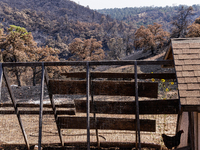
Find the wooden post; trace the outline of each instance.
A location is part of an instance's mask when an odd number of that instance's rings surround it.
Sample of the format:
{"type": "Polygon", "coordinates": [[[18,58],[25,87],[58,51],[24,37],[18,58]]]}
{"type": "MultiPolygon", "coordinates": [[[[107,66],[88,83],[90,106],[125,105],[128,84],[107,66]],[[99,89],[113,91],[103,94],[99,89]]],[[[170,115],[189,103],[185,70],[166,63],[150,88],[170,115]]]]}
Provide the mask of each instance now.
{"type": "Polygon", "coordinates": [[[48,88],[48,92],[51,103],[52,108],[54,115],[54,117],[56,124],[59,136],[61,144],[61,145],[63,148],[64,150],[64,142],[62,136],[61,130],[59,124],[58,123],[57,112],[56,107],[54,102],[52,92],[51,94],[49,88],[48,84],[49,86],[49,81],[47,69],[45,69],[45,79],[46,85],[48,88]]]}
{"type": "Polygon", "coordinates": [[[89,67],[89,62],[87,62],[87,67],[86,65],[87,69],[86,76],[87,85],[86,83],[87,96],[86,94],[87,100],[87,150],[90,150],[90,115],[89,117],[90,109],[90,103],[89,99],[90,91],[90,74],[89,70],[90,72],[89,67]]]}
{"type": "Polygon", "coordinates": [[[200,113],[198,113],[198,150],[200,150],[200,113]]]}
{"type": "Polygon", "coordinates": [[[188,146],[188,133],[189,123],[189,119],[188,112],[182,112],[182,116],[181,114],[180,117],[178,124],[179,122],[179,126],[177,131],[181,130],[185,131],[184,132],[181,136],[180,144],[177,148],[185,147],[188,146]]]}
{"type": "Polygon", "coordinates": [[[40,106],[39,121],[39,133],[38,146],[38,150],[41,150],[41,146],[42,136],[42,124],[43,110],[43,102],[44,88],[44,76],[45,72],[44,67],[44,63],[42,63],[42,71],[41,82],[41,86],[40,101],[40,106]]]}
{"type": "Polygon", "coordinates": [[[138,149],[141,150],[140,134],[140,128],[139,113],[139,109],[138,94],[138,89],[137,74],[137,62],[136,60],[134,65],[135,79],[135,96],[136,110],[136,123],[137,121],[136,126],[136,149],[140,148],[138,149]]]}
{"type": "Polygon", "coordinates": [[[5,80],[6,86],[7,86],[10,97],[13,104],[13,106],[15,110],[15,114],[17,115],[18,121],[20,125],[20,127],[22,131],[25,142],[28,150],[30,150],[30,146],[28,141],[27,136],[24,129],[20,116],[17,106],[14,96],[14,95],[10,86],[10,83],[6,73],[4,69],[2,70],[3,72],[3,76],[5,80]]]}
{"type": "Polygon", "coordinates": [[[193,150],[195,149],[195,143],[194,139],[195,141],[194,132],[194,117],[193,112],[190,112],[188,113],[189,117],[189,137],[190,141],[189,139],[190,145],[190,149],[193,150]]]}
{"type": "Polygon", "coordinates": [[[197,150],[198,150],[198,112],[193,112],[194,120],[194,149],[197,150]]]}

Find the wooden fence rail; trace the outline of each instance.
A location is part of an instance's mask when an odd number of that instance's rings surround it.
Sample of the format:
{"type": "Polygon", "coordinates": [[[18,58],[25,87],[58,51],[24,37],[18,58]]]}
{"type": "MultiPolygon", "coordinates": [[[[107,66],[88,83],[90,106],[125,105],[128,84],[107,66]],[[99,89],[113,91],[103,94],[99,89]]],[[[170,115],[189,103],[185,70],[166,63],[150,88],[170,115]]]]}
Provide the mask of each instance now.
{"type": "MultiPolygon", "coordinates": [[[[61,123],[67,121],[65,120],[71,118],[58,118],[57,115],[61,113],[68,113],[75,114],[75,110],[71,110],[63,112],[55,109],[60,105],[55,105],[53,99],[52,94],[57,94],[65,88],[63,87],[56,92],[51,89],[55,89],[58,87],[56,81],[46,80],[47,85],[50,93],[49,94],[51,101],[51,105],[43,104],[44,79],[47,77],[44,70],[45,66],[84,66],[87,68],[86,72],[80,73],[72,73],[64,74],[68,77],[77,77],[86,78],[86,81],[82,81],[77,83],[82,83],[81,86],[84,91],[81,92],[87,96],[86,103],[85,101],[87,110],[80,110],[85,112],[87,112],[87,124],[83,125],[85,129],[87,126],[87,149],[90,150],[90,129],[96,128],[90,124],[95,124],[93,119],[90,119],[89,114],[94,109],[91,109],[91,105],[89,99],[91,91],[90,80],[96,78],[134,78],[135,82],[124,83],[124,87],[135,87],[125,91],[123,95],[127,95],[127,91],[131,91],[133,93],[128,96],[135,96],[135,104],[131,104],[132,109],[136,112],[130,112],[136,115],[136,122],[130,124],[134,124],[134,127],[130,127],[136,129],[136,150],[137,148],[141,149],[140,134],[140,128],[139,114],[140,110],[145,114],[140,106],[142,103],[138,102],[138,96],[144,96],[145,92],[141,94],[142,88],[143,90],[146,85],[152,95],[153,92],[152,87],[157,90],[157,84],[152,83],[147,86],[148,83],[140,83],[136,80],[140,79],[153,78],[162,79],[160,78],[171,79],[175,79],[177,75],[173,74],[137,74],[137,65],[166,65],[173,64],[173,60],[157,61],[137,61],[135,60],[131,61],[78,61],[72,62],[68,61],[64,62],[30,62],[22,63],[24,62],[10,63],[0,63],[0,93],[1,91],[2,78],[4,74],[4,76],[6,83],[12,102],[12,106],[16,110],[12,111],[8,111],[4,110],[0,111],[0,114],[9,114],[14,113],[17,115],[18,119],[28,150],[31,149],[24,129],[20,118],[20,114],[39,114],[39,134],[38,141],[39,149],[41,149],[42,127],[42,115],[50,113],[50,114],[54,114],[59,133],[62,146],[64,146],[64,142],[62,140],[62,136],[60,130],[60,126],[65,127],[57,123],[61,123]],[[41,88],[40,105],[26,104],[17,104],[13,95],[12,90],[8,81],[8,77],[3,70],[4,67],[15,67],[18,66],[24,66],[28,67],[37,66],[42,66],[41,88]],[[90,73],[90,66],[98,66],[101,65],[133,65],[135,69],[135,74],[126,74],[120,73],[116,74],[112,73],[90,73]],[[39,106],[41,111],[23,111],[18,109],[18,107],[38,107],[39,106]],[[49,107],[52,106],[53,111],[43,110],[43,107],[49,107]]],[[[94,95],[100,95],[104,94],[111,89],[112,82],[93,82],[92,80],[92,84],[94,91],[94,95]],[[95,89],[99,89],[100,86],[102,86],[102,90],[95,91],[95,89]],[[105,90],[106,84],[111,86],[105,90]]],[[[11,106],[11,104],[1,104],[0,107],[7,107],[11,106]]],[[[145,126],[146,121],[141,120],[141,127],[145,126]]],[[[74,83],[66,82],[68,86],[72,86],[76,81],[73,81],[74,83]]],[[[76,91],[71,90],[71,93],[69,92],[66,94],[77,94],[76,91]]],[[[122,90],[119,86],[119,89],[114,92],[115,94],[122,90]]],[[[173,113],[177,112],[177,108],[171,108],[175,111],[167,110],[174,112],[173,113]]],[[[154,127],[155,122],[150,120],[149,124],[150,122],[154,127]]],[[[112,125],[106,128],[114,128],[114,123],[113,125],[109,124],[112,125]]],[[[99,124],[102,120],[104,121],[107,119],[101,118],[99,124]]],[[[73,107],[71,103],[66,105],[73,107]]],[[[155,130],[154,128],[151,128],[151,132],[155,130]]],[[[123,124],[123,119],[119,122],[123,124]]],[[[112,94],[108,92],[107,96],[112,94]]],[[[155,94],[151,97],[156,97],[155,94]]],[[[117,104],[109,104],[112,105],[119,105],[117,104]]],[[[175,101],[172,103],[178,103],[175,101]]],[[[59,107],[65,107],[64,105],[59,107]]],[[[142,130],[146,130],[143,127],[142,130]]],[[[98,126],[101,128],[101,125],[98,126]]]]}

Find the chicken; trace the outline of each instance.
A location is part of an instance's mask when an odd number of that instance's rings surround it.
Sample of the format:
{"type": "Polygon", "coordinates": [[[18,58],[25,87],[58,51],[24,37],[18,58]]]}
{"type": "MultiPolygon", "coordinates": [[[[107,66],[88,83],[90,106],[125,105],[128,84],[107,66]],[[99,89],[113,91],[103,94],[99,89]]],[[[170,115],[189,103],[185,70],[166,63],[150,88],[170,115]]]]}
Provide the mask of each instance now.
{"type": "Polygon", "coordinates": [[[162,137],[165,145],[168,149],[172,149],[173,147],[177,147],[180,143],[180,138],[182,133],[184,133],[183,130],[179,130],[181,131],[177,132],[175,136],[171,137],[164,134],[162,134],[162,137]]]}

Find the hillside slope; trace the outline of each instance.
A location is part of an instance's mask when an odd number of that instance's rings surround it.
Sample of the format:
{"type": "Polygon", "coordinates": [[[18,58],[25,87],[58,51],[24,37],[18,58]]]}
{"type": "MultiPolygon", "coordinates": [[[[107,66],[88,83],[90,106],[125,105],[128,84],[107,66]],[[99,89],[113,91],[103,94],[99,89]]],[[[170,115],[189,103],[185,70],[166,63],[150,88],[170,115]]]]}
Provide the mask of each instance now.
{"type": "MultiPolygon", "coordinates": [[[[138,27],[140,27],[142,25],[147,26],[148,24],[152,24],[155,22],[162,24],[164,29],[167,31],[169,31],[171,26],[170,22],[171,22],[173,17],[177,12],[180,7],[181,6],[175,6],[157,7],[152,6],[148,7],[144,7],[124,8],[105,9],[101,9],[97,10],[98,12],[106,15],[110,15],[111,17],[124,22],[136,25],[138,27]]],[[[200,16],[200,5],[194,5],[191,7],[193,7],[195,15],[193,16],[192,21],[194,21],[194,19],[200,16]]],[[[183,7],[187,7],[189,6],[185,6],[183,7]]]]}
{"type": "Polygon", "coordinates": [[[99,13],[86,7],[81,6],[69,0],[59,0],[55,1],[51,0],[23,0],[19,1],[15,0],[0,0],[0,24],[2,24],[5,29],[10,25],[15,25],[23,27],[33,34],[34,39],[40,46],[45,45],[61,50],[61,54],[60,57],[66,59],[68,58],[68,44],[72,42],[74,38],[80,38],[84,39],[95,38],[99,41],[102,41],[103,49],[105,50],[109,50],[107,43],[111,38],[126,38],[132,29],[132,26],[128,25],[123,22],[117,21],[108,16],[99,13]]]}
{"type": "Polygon", "coordinates": [[[94,21],[99,23],[101,18],[102,14],[99,13],[86,7],[79,5],[72,1],[68,0],[55,0],[57,1],[51,0],[7,0],[0,0],[2,6],[3,3],[8,5],[9,7],[19,9],[17,10],[21,11],[25,9],[28,9],[32,11],[44,13],[43,14],[44,19],[48,19],[53,20],[60,18],[59,17],[67,15],[68,19],[76,21],[76,20],[88,22],[94,22],[94,21]]]}

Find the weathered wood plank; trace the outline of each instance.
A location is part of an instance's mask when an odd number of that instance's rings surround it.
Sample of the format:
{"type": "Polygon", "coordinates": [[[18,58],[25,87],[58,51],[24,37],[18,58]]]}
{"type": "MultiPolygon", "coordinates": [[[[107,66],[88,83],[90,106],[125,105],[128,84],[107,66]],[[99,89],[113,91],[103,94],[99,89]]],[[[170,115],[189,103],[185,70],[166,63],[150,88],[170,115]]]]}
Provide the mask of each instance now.
{"type": "Polygon", "coordinates": [[[198,113],[197,116],[198,117],[197,120],[198,118],[197,123],[198,129],[197,127],[198,133],[197,132],[198,136],[198,138],[197,136],[198,140],[198,150],[200,149],[200,143],[199,145],[200,141],[200,113],[198,113]]]}
{"type": "MultiPolygon", "coordinates": [[[[101,147],[106,148],[114,147],[125,148],[130,148],[130,149],[134,147],[135,147],[135,143],[131,142],[117,142],[101,141],[101,147]]],[[[84,146],[84,148],[87,144],[87,142],[81,141],[69,141],[64,143],[64,146],[79,146],[77,147],[84,146]]],[[[160,145],[151,143],[141,143],[142,148],[143,147],[160,149],[161,147],[160,145]]],[[[44,143],[43,141],[42,146],[43,147],[47,147],[60,146],[60,143],[44,143]]],[[[12,144],[13,147],[24,146],[24,144],[18,144],[12,143],[12,144]]],[[[3,147],[5,147],[3,146],[8,147],[12,145],[5,143],[2,143],[1,146],[3,147]]],[[[96,146],[96,142],[90,142],[91,147],[92,146],[96,146]]],[[[37,144],[37,143],[31,143],[30,146],[38,145],[37,144]]]]}
{"type": "MultiPolygon", "coordinates": [[[[20,110],[19,113],[21,115],[37,115],[39,114],[39,110],[37,111],[32,111],[34,110],[30,111],[32,110],[20,110]]],[[[57,113],[59,115],[75,115],[75,110],[58,110],[57,113]]],[[[11,115],[15,114],[15,111],[13,110],[2,110],[1,109],[0,114],[11,115]]],[[[49,111],[45,110],[44,112],[43,110],[43,115],[47,115],[54,114],[54,113],[53,111],[49,111]]]]}
{"type": "Polygon", "coordinates": [[[175,149],[173,150],[191,150],[190,146],[187,146],[183,147],[175,149]]]}
{"type": "Polygon", "coordinates": [[[198,150],[198,113],[197,112],[193,112],[194,120],[194,146],[195,146],[194,150],[198,150]]]}
{"type": "MultiPolygon", "coordinates": [[[[96,78],[121,78],[126,79],[128,78],[133,79],[135,78],[135,74],[133,73],[118,73],[102,72],[91,72],[91,76],[93,79],[96,78]]],[[[153,78],[158,79],[176,79],[176,74],[174,73],[141,73],[139,74],[138,75],[138,79],[149,79],[153,78]]],[[[61,73],[61,75],[66,76],[68,78],[86,78],[86,72],[70,72],[68,73],[61,73]]]]}
{"type": "MultiPolygon", "coordinates": [[[[136,121],[135,119],[119,118],[102,118],[98,117],[97,120],[97,127],[98,129],[111,130],[135,130],[136,128],[136,121]]],[[[86,129],[87,127],[87,122],[86,117],[58,117],[58,121],[61,128],[66,129],[86,129]]],[[[156,122],[155,120],[140,120],[140,130],[143,131],[155,132],[156,126],[155,128],[156,122]]],[[[95,122],[94,118],[92,116],[90,119],[90,129],[96,129],[95,122]]]]}
{"type": "MultiPolygon", "coordinates": [[[[134,96],[135,94],[135,84],[134,82],[114,81],[92,81],[93,87],[94,95],[99,95],[126,96],[134,96]]],[[[54,80],[50,80],[49,83],[49,89],[52,95],[53,94],[69,94],[86,95],[86,81],[74,81],[54,80]]],[[[158,83],[146,82],[139,82],[138,85],[138,94],[140,97],[144,97],[157,98],[158,92],[158,83]]]]}
{"type": "MultiPolygon", "coordinates": [[[[17,103],[17,107],[28,107],[35,108],[33,107],[37,108],[38,106],[38,109],[40,105],[38,104],[24,103],[17,103]]],[[[54,105],[58,108],[73,108],[76,106],[72,103],[70,104],[60,104],[54,105]]],[[[1,102],[0,107],[13,107],[13,104],[9,103],[2,103],[1,102]]],[[[52,108],[51,104],[44,104],[43,107],[46,108],[52,108]]]]}
{"type": "Polygon", "coordinates": [[[187,147],[188,145],[188,133],[189,123],[189,119],[188,112],[182,112],[182,115],[180,119],[180,129],[178,130],[183,130],[184,132],[184,134],[182,134],[180,142],[180,146],[179,144],[178,148],[187,147]]]}
{"type": "MultiPolygon", "coordinates": [[[[139,106],[140,114],[177,114],[179,109],[179,100],[177,99],[173,99],[175,100],[159,100],[143,101],[139,101],[139,106]]],[[[96,105],[96,113],[109,114],[135,114],[135,101],[95,101],[96,105]]],[[[84,100],[74,100],[75,104],[76,112],[81,113],[86,113],[86,101],[84,100]]],[[[91,107],[91,113],[95,112],[94,111],[92,101],[90,105],[91,107]]]]}
{"type": "MultiPolygon", "coordinates": [[[[108,148],[113,147],[117,147],[125,149],[131,149],[136,146],[136,144],[132,142],[107,142],[101,141],[101,147],[108,148]]],[[[141,143],[141,147],[144,148],[153,148],[160,149],[161,147],[160,145],[151,143],[141,143]]],[[[81,142],[77,141],[79,142],[65,142],[65,146],[86,146],[86,142],[81,142]]],[[[91,147],[92,146],[96,146],[96,142],[90,142],[91,147]]]]}
{"type": "MultiPolygon", "coordinates": [[[[140,114],[177,114],[178,112],[179,99],[174,99],[172,100],[159,100],[143,101],[139,101],[139,104],[140,114]]],[[[132,101],[95,101],[97,107],[96,113],[109,114],[135,114],[135,109],[133,109],[136,102],[132,101]]],[[[84,100],[74,100],[75,104],[59,104],[55,106],[58,108],[76,108],[76,112],[79,113],[86,113],[86,101],[84,100]]],[[[20,103],[16,105],[19,107],[24,107],[39,108],[39,104],[36,104],[20,103]]],[[[1,105],[0,103],[0,107],[13,107],[13,104],[9,103],[2,103],[1,105]]],[[[49,104],[44,104],[44,107],[46,108],[50,108],[53,107],[49,104]]],[[[94,111],[92,104],[93,106],[92,102],[90,105],[91,113],[95,112],[94,111]]]]}
{"type": "Polygon", "coordinates": [[[200,105],[181,105],[182,109],[182,111],[184,111],[187,112],[185,111],[190,112],[200,112],[200,105]]]}

